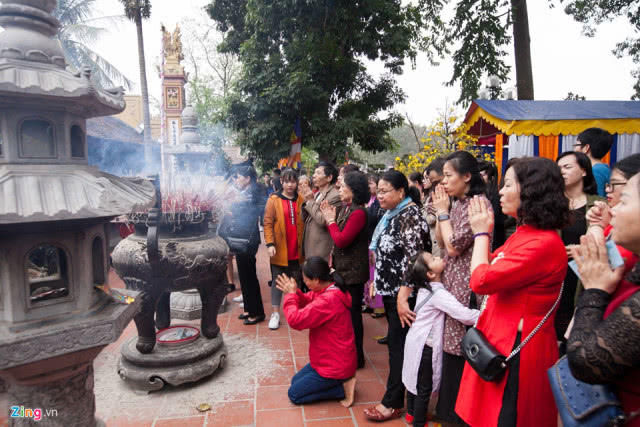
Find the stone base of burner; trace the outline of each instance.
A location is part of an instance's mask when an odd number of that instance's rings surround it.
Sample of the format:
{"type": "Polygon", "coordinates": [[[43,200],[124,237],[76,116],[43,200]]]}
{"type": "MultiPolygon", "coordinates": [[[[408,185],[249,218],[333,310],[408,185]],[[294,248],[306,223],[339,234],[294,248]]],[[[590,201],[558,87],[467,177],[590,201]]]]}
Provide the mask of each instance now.
{"type": "MultiPolygon", "coordinates": [[[[200,319],[202,312],[202,304],[199,292],[195,289],[184,291],[185,292],[172,292],[170,298],[170,307],[171,319],[192,320],[200,319]]],[[[218,311],[219,314],[226,312],[228,304],[226,299],[228,298],[224,297],[218,311]]]]}
{"type": "Polygon", "coordinates": [[[148,392],[162,389],[167,384],[174,386],[197,381],[212,374],[218,369],[223,368],[228,353],[220,333],[216,338],[210,339],[201,336],[194,342],[174,347],[156,345],[152,353],[144,354],[137,351],[136,346],[137,337],[133,337],[124,344],[121,350],[121,356],[118,363],[118,375],[135,389],[148,392]]]}
{"type": "Polygon", "coordinates": [[[202,308],[202,304],[199,292],[195,289],[184,291],[185,292],[172,292],[170,298],[170,305],[171,319],[193,320],[201,318],[202,308]]]}

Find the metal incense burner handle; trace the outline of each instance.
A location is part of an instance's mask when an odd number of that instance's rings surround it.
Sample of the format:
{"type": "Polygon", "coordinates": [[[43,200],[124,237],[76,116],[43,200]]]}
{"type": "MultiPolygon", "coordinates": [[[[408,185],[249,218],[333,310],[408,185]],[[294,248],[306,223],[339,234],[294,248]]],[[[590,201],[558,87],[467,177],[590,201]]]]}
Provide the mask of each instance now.
{"type": "Polygon", "coordinates": [[[147,220],[147,255],[150,263],[155,263],[159,261],[160,257],[158,249],[158,226],[160,222],[162,210],[162,198],[160,188],[160,184],[159,175],[155,174],[148,177],[154,186],[155,190],[155,206],[149,210],[147,220]]]}
{"type": "Polygon", "coordinates": [[[149,262],[152,263],[158,262],[160,258],[158,248],[158,227],[161,211],[159,208],[151,208],[148,213],[147,228],[148,226],[147,235],[147,254],[149,262]]]}

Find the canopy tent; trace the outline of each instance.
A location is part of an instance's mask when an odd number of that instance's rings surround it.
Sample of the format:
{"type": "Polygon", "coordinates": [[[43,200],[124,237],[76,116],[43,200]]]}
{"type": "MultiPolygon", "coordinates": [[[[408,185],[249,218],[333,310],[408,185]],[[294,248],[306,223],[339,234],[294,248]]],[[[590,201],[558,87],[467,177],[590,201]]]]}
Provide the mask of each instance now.
{"type": "Polygon", "coordinates": [[[467,113],[464,122],[468,129],[469,134],[478,138],[478,144],[486,151],[494,151],[500,173],[510,158],[525,156],[540,156],[555,160],[560,153],[572,150],[578,134],[584,130],[593,127],[605,129],[614,135],[614,143],[610,152],[603,160],[612,165],[618,160],[631,154],[640,152],[640,101],[537,101],[515,100],[474,100],[467,113]]]}

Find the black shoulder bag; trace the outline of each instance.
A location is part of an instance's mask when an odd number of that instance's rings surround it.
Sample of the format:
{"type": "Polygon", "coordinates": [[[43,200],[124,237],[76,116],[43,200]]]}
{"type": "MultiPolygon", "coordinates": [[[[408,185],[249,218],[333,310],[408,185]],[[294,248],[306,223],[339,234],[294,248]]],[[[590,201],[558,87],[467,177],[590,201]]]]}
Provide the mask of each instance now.
{"type": "Polygon", "coordinates": [[[474,326],[468,330],[462,340],[461,345],[463,356],[469,364],[483,380],[488,381],[496,382],[500,381],[505,372],[509,362],[512,358],[518,354],[521,350],[541,328],[551,315],[559,303],[564,287],[563,283],[558,297],[549,311],[529,335],[506,357],[497,351],[493,345],[489,342],[483,333],[474,326]]]}

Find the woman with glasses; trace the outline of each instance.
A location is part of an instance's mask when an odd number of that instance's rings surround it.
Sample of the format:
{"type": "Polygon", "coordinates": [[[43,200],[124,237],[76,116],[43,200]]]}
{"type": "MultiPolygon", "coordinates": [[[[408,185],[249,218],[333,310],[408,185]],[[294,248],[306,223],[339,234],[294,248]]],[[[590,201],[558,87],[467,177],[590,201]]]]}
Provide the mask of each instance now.
{"type": "Polygon", "coordinates": [[[369,248],[375,252],[375,289],[382,297],[388,324],[389,371],[385,393],[380,403],[364,410],[365,416],[371,421],[384,421],[400,417],[404,407],[405,388],[402,382],[402,371],[405,340],[410,324],[416,318],[412,310],[415,303],[415,297],[409,298],[413,285],[409,283],[410,260],[420,252],[430,250],[429,229],[426,221],[420,212],[421,204],[419,191],[414,187],[410,187],[407,178],[398,171],[390,170],[383,175],[378,184],[378,198],[380,205],[386,212],[380,220],[373,234],[369,248]]]}
{"type": "MultiPolygon", "coordinates": [[[[585,290],[578,300],[573,329],[570,334],[567,347],[567,356],[571,371],[577,379],[592,384],[606,384],[613,387],[627,419],[621,423],[628,427],[640,427],[640,419],[637,412],[640,408],[640,327],[640,265],[636,264],[630,274],[623,276],[627,265],[612,270],[608,260],[604,236],[595,236],[590,232],[581,241],[581,245],[573,249],[574,255],[585,290]]],[[[640,223],[637,218],[640,207],[640,174],[630,178],[620,175],[611,177],[611,182],[620,184],[609,188],[622,187],[620,202],[612,209],[611,236],[617,245],[640,256],[640,223]],[[622,185],[623,178],[628,179],[628,183],[622,185]]],[[[634,162],[638,167],[638,158],[634,162]]]]}
{"type": "MultiPolygon", "coordinates": [[[[588,234],[602,235],[608,239],[612,233],[611,216],[612,209],[620,203],[622,193],[627,183],[635,174],[640,173],[640,154],[635,154],[621,160],[614,165],[611,171],[610,180],[605,186],[607,197],[607,203],[601,202],[596,202],[594,206],[587,213],[587,218],[589,225],[588,234]]],[[[625,279],[623,279],[612,295],[612,303],[624,300],[628,296],[630,292],[633,292],[638,286],[625,279]]],[[[625,262],[624,278],[628,274],[639,259],[639,257],[629,250],[617,244],[618,251],[625,262]]],[[[576,301],[584,289],[581,283],[579,284],[576,301]]]]}
{"type": "Polygon", "coordinates": [[[444,157],[439,157],[432,161],[424,171],[424,180],[429,189],[428,193],[426,197],[423,209],[430,229],[430,236],[432,247],[431,255],[438,257],[443,256],[442,251],[437,242],[435,234],[437,215],[436,209],[433,205],[433,194],[436,188],[443,180],[443,169],[445,161],[444,157]]]}
{"type": "MultiPolygon", "coordinates": [[[[571,222],[561,230],[561,236],[569,257],[571,247],[579,243],[581,238],[587,231],[586,212],[598,201],[605,200],[597,195],[597,185],[592,172],[591,163],[586,155],[582,153],[569,151],[561,154],[556,161],[560,168],[565,185],[565,194],[569,200],[571,222]]],[[[566,340],[564,336],[574,312],[574,304],[577,287],[578,278],[572,270],[568,269],[566,274],[564,291],[556,313],[555,324],[557,339],[562,343],[560,349],[561,354],[565,354],[565,346],[566,340]]]]}

